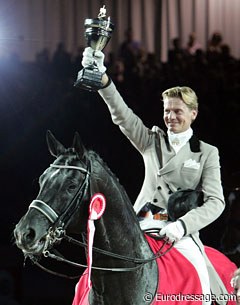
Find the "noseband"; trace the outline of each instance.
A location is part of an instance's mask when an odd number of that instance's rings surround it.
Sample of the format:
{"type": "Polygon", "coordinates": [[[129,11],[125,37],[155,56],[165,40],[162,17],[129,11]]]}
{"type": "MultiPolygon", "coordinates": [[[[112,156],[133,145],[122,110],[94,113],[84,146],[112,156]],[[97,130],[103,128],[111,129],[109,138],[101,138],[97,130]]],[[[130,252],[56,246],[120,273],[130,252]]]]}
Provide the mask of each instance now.
{"type": "MultiPolygon", "coordinates": [[[[88,266],[72,262],[64,258],[55,255],[49,252],[49,248],[64,238],[69,242],[84,247],[88,246],[87,245],[66,235],[65,229],[71,218],[78,206],[78,202],[81,202],[87,192],[87,190],[90,185],[90,161],[86,169],[78,166],[63,165],[51,164],[50,167],[61,169],[71,169],[78,170],[85,174],[85,178],[75,194],[71,200],[65,211],[59,216],[56,211],[43,201],[37,199],[32,201],[29,207],[37,210],[45,216],[53,225],[49,229],[48,233],[46,237],[46,242],[42,253],[45,257],[49,257],[57,260],[61,262],[64,262],[76,267],[86,267],[88,266]]],[[[163,244],[159,251],[154,255],[148,259],[142,259],[136,258],[120,255],[101,249],[94,247],[93,248],[94,251],[104,255],[118,259],[123,260],[137,264],[137,266],[126,268],[112,268],[96,267],[92,266],[92,269],[110,271],[116,271],[120,272],[127,271],[134,271],[139,268],[143,265],[156,259],[166,254],[172,248],[173,244],[170,247],[170,248],[162,252],[163,249],[166,245],[167,239],[163,244]]],[[[34,256],[30,256],[30,259],[41,268],[45,271],[52,273],[52,274],[69,278],[76,278],[54,272],[40,265],[34,256]]]]}
{"type": "Polygon", "coordinates": [[[87,192],[89,184],[90,172],[89,170],[90,166],[90,162],[87,169],[80,167],[76,166],[64,165],[51,164],[50,167],[54,168],[63,169],[72,169],[80,171],[86,175],[82,183],[67,206],[64,212],[60,215],[51,207],[48,204],[41,200],[33,200],[28,209],[36,209],[41,213],[52,223],[52,227],[49,228],[49,231],[46,237],[46,243],[43,252],[44,255],[50,244],[51,246],[53,244],[60,241],[62,236],[63,235],[68,224],[71,219],[72,215],[74,214],[78,207],[78,202],[81,202],[85,196],[87,192]]]}
{"type": "Polygon", "coordinates": [[[34,208],[36,209],[44,215],[51,223],[55,223],[59,217],[59,215],[48,205],[43,201],[41,200],[33,200],[31,204],[29,206],[29,210],[30,208],[34,208]]]}

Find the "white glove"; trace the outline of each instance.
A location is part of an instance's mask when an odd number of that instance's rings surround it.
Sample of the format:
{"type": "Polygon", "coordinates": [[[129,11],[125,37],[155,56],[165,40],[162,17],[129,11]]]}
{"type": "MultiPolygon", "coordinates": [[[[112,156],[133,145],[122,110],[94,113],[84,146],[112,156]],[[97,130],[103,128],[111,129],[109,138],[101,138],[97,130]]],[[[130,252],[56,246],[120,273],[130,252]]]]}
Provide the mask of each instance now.
{"type": "Polygon", "coordinates": [[[171,223],[167,225],[163,228],[160,231],[160,235],[165,236],[169,239],[170,242],[176,242],[180,240],[184,235],[184,230],[183,226],[180,221],[176,221],[176,222],[171,223]]]}
{"type": "Polygon", "coordinates": [[[103,73],[106,71],[106,67],[104,65],[104,60],[105,56],[104,53],[99,50],[98,51],[94,51],[91,47],[86,47],[83,53],[82,64],[82,65],[84,68],[94,64],[96,65],[101,73],[103,73]]]}

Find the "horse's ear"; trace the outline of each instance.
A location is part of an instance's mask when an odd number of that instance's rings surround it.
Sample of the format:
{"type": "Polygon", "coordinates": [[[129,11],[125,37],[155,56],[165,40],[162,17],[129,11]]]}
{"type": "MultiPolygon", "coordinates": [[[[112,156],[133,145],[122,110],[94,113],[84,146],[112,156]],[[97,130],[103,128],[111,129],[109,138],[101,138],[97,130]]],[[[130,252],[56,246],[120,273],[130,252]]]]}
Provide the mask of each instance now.
{"type": "Polygon", "coordinates": [[[65,147],[57,140],[56,139],[50,130],[48,130],[46,136],[48,148],[50,153],[55,157],[57,157],[64,152],[65,152],[65,147]]]}
{"type": "Polygon", "coordinates": [[[81,140],[80,136],[78,132],[75,132],[74,138],[73,141],[73,147],[81,160],[82,156],[83,158],[84,153],[86,150],[81,140]]]}

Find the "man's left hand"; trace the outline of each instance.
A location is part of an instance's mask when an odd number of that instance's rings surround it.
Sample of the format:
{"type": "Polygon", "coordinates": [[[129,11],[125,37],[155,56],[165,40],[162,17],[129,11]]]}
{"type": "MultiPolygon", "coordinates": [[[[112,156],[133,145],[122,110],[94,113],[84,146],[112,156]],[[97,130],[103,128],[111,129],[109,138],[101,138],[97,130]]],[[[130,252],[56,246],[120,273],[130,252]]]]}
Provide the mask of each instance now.
{"type": "Polygon", "coordinates": [[[171,223],[167,225],[163,228],[161,229],[160,234],[161,235],[166,237],[171,242],[176,242],[180,240],[184,235],[184,229],[180,221],[176,221],[176,222],[171,223]]]}

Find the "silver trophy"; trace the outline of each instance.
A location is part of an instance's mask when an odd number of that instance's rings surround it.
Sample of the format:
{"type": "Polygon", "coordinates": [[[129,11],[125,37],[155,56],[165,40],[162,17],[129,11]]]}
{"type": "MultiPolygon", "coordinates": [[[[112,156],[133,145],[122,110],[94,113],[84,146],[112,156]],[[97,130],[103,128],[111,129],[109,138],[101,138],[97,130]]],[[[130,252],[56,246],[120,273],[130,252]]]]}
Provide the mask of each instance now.
{"type": "MultiPolygon", "coordinates": [[[[114,27],[110,20],[110,17],[106,18],[106,10],[104,5],[100,10],[97,18],[93,19],[86,19],[84,24],[85,28],[85,37],[87,41],[88,46],[89,46],[96,51],[102,51],[109,41],[111,37],[114,27]]],[[[78,87],[92,91],[97,91],[103,87],[102,82],[102,77],[103,73],[100,72],[96,64],[93,62],[92,64],[84,68],[79,72],[77,81],[74,84],[75,87],[78,87]]]]}

